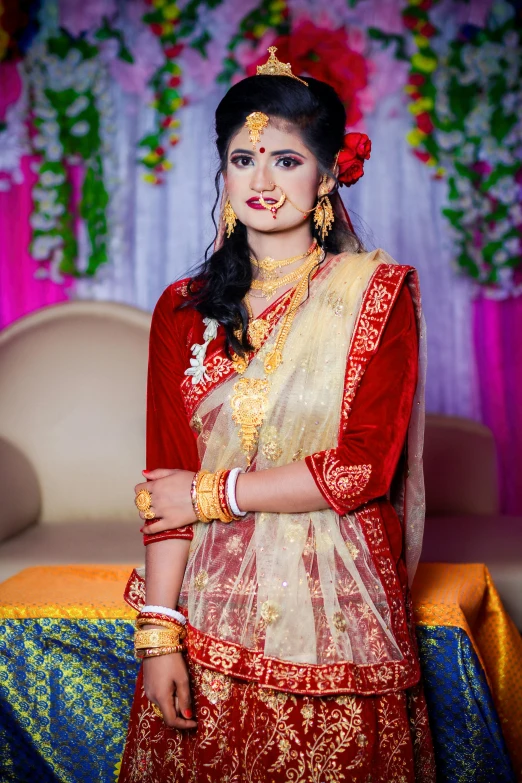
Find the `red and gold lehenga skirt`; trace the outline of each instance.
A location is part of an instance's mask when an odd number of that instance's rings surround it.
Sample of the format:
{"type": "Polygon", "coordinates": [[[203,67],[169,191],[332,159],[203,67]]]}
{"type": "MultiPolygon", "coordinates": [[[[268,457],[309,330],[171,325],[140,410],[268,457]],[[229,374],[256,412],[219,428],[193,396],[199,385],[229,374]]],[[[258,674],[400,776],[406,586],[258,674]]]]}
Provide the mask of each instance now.
{"type": "Polygon", "coordinates": [[[342,783],[346,781],[366,783],[433,783],[435,779],[433,751],[424,698],[420,688],[374,696],[343,695],[323,697],[310,697],[262,688],[256,682],[245,682],[194,663],[189,662],[193,699],[198,727],[191,731],[170,730],[155,713],[143,690],[141,669],[138,678],[119,783],[305,783],[342,783]]]}

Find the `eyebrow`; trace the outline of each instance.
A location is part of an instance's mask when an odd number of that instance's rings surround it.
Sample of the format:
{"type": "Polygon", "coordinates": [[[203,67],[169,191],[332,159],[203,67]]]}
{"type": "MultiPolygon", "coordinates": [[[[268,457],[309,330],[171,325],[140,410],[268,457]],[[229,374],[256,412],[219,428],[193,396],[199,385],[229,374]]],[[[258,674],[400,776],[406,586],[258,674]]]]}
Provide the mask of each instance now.
{"type": "MultiPolygon", "coordinates": [[[[282,149],[284,150],[279,150],[271,152],[271,156],[276,156],[286,154],[294,154],[300,157],[305,158],[303,154],[291,149],[282,149]]],[[[252,150],[242,149],[239,148],[232,151],[229,155],[240,154],[244,154],[252,156],[253,154],[252,150]]]]}

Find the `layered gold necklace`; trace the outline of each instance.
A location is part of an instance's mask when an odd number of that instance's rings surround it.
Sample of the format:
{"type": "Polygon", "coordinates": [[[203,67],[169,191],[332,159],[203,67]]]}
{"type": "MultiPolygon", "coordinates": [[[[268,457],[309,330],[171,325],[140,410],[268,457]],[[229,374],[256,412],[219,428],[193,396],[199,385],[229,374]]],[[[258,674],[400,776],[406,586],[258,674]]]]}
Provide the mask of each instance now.
{"type": "MultiPolygon", "coordinates": [[[[268,404],[268,397],[270,389],[270,381],[268,377],[261,378],[242,378],[234,384],[232,396],[230,402],[232,409],[232,419],[239,426],[241,446],[246,456],[248,465],[251,465],[251,455],[259,439],[259,430],[264,420],[268,404]]],[[[296,285],[291,297],[289,305],[273,347],[267,354],[264,360],[263,365],[265,376],[269,376],[280,366],[283,360],[283,349],[287,339],[298,308],[302,301],[308,286],[308,274],[302,277],[296,285]]],[[[313,257],[314,265],[309,262],[305,265],[310,272],[323,256],[323,252],[320,248],[318,255],[313,257]]],[[[237,372],[244,372],[248,364],[244,359],[241,369],[236,365],[237,372]]]]}
{"type": "Polygon", "coordinates": [[[302,258],[306,258],[313,252],[317,245],[316,241],[314,240],[306,252],[284,259],[277,261],[269,256],[268,256],[260,260],[255,259],[252,255],[250,258],[251,264],[264,272],[263,280],[272,280],[277,279],[277,275],[280,269],[293,263],[302,258]]]}
{"type": "MultiPolygon", "coordinates": [[[[275,277],[273,273],[268,277],[261,279],[254,279],[251,284],[251,290],[258,290],[267,299],[271,298],[277,289],[290,283],[300,281],[303,277],[307,277],[310,270],[316,263],[322,251],[320,247],[314,242],[308,252],[304,255],[298,256],[289,260],[287,259],[282,262],[277,262],[277,266],[281,266],[302,258],[308,259],[296,269],[284,276],[280,277],[275,277]]],[[[263,259],[263,263],[273,262],[273,259],[263,259]]]]}

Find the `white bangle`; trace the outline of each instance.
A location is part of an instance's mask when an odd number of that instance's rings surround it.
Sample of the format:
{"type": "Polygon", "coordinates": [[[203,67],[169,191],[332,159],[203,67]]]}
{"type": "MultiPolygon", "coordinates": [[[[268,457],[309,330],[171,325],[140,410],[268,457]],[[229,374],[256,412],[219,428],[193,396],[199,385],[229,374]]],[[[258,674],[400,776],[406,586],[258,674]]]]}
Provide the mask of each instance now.
{"type": "Polygon", "coordinates": [[[166,615],[178,621],[182,625],[186,624],[187,620],[184,615],[176,610],[172,609],[168,607],[152,605],[142,606],[141,611],[143,613],[148,612],[162,614],[166,615]]]}
{"type": "Polygon", "coordinates": [[[226,491],[228,503],[233,514],[237,516],[244,516],[248,513],[239,509],[236,499],[236,485],[239,474],[245,472],[243,469],[238,467],[231,470],[226,483],[226,491]]]}

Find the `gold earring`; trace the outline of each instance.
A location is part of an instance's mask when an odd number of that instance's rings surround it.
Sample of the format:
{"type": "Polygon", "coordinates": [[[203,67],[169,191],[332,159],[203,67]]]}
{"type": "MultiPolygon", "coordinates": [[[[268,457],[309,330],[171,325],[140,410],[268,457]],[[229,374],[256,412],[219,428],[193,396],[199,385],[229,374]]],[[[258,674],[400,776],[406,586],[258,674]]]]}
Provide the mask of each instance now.
{"type": "Polygon", "coordinates": [[[323,241],[329,232],[334,222],[335,218],[332,206],[327,194],[329,190],[327,182],[328,178],[326,173],[323,177],[318,196],[319,200],[314,210],[314,223],[316,228],[321,231],[321,238],[323,241]]]}
{"type": "Polygon", "coordinates": [[[222,218],[226,226],[227,238],[229,238],[233,232],[235,228],[237,220],[237,216],[233,209],[229,199],[227,199],[223,211],[222,218]]]}

